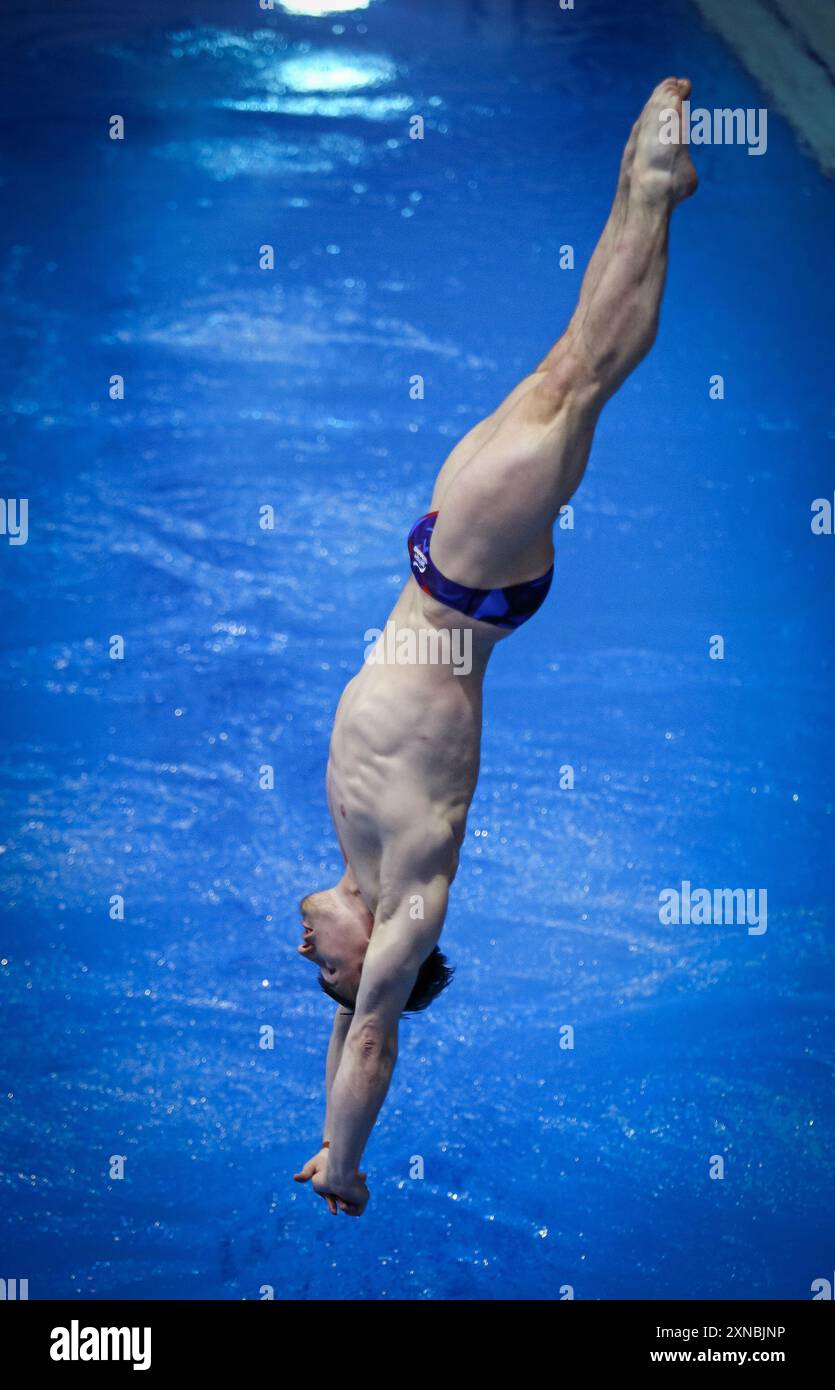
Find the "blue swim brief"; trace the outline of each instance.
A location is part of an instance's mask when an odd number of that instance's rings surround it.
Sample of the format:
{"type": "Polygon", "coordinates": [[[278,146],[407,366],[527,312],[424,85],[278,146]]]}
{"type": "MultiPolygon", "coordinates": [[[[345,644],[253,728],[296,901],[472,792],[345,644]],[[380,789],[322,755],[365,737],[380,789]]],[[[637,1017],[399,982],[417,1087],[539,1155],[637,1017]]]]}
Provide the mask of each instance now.
{"type": "Polygon", "coordinates": [[[446,578],[432,561],[430,553],[431,538],[438,515],[437,511],[422,516],[411,529],[407,542],[413,576],[420,588],[445,605],[470,617],[498,627],[516,629],[534,615],[544,601],[551,586],[554,570],[553,564],[546,573],[535,579],[501,588],[487,589],[471,588],[446,578]]]}

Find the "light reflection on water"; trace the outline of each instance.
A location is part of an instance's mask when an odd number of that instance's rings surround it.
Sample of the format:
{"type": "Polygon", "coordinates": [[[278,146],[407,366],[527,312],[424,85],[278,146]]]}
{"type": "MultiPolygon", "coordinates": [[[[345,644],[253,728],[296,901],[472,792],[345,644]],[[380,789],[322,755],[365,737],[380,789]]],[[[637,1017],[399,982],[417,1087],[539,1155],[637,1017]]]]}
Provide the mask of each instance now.
{"type": "Polygon", "coordinates": [[[408,97],[396,96],[385,98],[361,98],[357,97],[328,99],[298,96],[300,97],[274,97],[239,99],[221,99],[216,104],[220,107],[232,110],[341,118],[360,117],[370,120],[382,121],[409,110],[412,104],[408,97]]]}
{"type": "Polygon", "coordinates": [[[386,86],[395,80],[397,70],[394,64],[384,58],[371,55],[343,54],[328,50],[320,50],[285,59],[272,66],[258,65],[257,70],[245,78],[245,86],[258,89],[258,95],[245,98],[221,98],[216,105],[234,110],[327,116],[332,118],[361,117],[371,120],[384,120],[409,109],[411,102],[407,96],[398,94],[369,97],[357,95],[362,90],[386,86]]]}
{"type": "Polygon", "coordinates": [[[358,117],[376,121],[391,119],[413,107],[413,97],[391,91],[384,95],[378,89],[391,87],[398,75],[397,65],[384,55],[314,47],[310,42],[293,43],[276,30],[259,30],[247,35],[227,30],[197,28],[170,35],[170,57],[175,60],[213,58],[215,83],[225,94],[215,98],[213,105],[228,110],[299,115],[320,115],[336,119],[358,117]],[[248,95],[225,95],[236,86],[248,95]],[[374,89],[375,96],[361,95],[374,89]]]}
{"type": "Polygon", "coordinates": [[[158,157],[201,168],[216,181],[224,182],[242,175],[276,179],[291,176],[332,174],[342,163],[355,167],[367,162],[369,154],[364,141],[339,133],[321,135],[303,144],[264,136],[238,139],[218,136],[211,140],[170,141],[154,150],[158,157]]]}
{"type": "Polygon", "coordinates": [[[270,73],[261,73],[261,80],[269,87],[279,90],[288,89],[300,92],[346,91],[381,85],[394,79],[396,70],[393,64],[385,60],[357,54],[346,56],[336,52],[323,50],[313,55],[290,59],[281,63],[273,79],[270,73]]]}
{"type": "Polygon", "coordinates": [[[371,0],[276,0],[276,4],[288,14],[311,17],[324,17],[367,9],[371,0]]]}

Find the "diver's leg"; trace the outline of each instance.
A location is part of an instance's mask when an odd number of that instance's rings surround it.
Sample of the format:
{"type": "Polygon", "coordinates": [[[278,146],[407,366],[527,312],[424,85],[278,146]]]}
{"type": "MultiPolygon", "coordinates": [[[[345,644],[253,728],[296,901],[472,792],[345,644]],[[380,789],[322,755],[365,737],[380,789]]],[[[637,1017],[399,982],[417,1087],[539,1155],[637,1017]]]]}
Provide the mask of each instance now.
{"type": "Polygon", "coordinates": [[[474,450],[444,482],[443,470],[438,482],[440,512],[432,540],[432,559],[446,577],[476,587],[495,587],[531,579],[548,568],[553,554],[551,532],[560,507],[570,498],[583,477],[596,421],[604,403],[646,354],[655,338],[666,270],[669,219],[674,206],[695,189],[696,177],[685,146],[660,143],[660,111],[679,106],[690,90],[689,81],[669,79],[656,88],[634,128],[623,159],[616,196],[608,221],[584,277],[578,304],[567,329],[535,373],[524,380],[484,430],[474,450]]]}
{"type": "MultiPolygon", "coordinates": [[[[541,379],[542,374],[555,359],[559,342],[530,374],[524,377],[501,402],[497,408],[468,431],[455,446],[446,459],[436,478],[432,495],[431,510],[439,510],[452,482],[463,467],[490,439],[507,415],[541,379]]],[[[608,256],[620,221],[620,212],[626,197],[638,130],[641,118],[635,123],[622,158],[613,208],[586,272],[580,296],[589,289],[597,276],[598,269],[608,256]]]]}

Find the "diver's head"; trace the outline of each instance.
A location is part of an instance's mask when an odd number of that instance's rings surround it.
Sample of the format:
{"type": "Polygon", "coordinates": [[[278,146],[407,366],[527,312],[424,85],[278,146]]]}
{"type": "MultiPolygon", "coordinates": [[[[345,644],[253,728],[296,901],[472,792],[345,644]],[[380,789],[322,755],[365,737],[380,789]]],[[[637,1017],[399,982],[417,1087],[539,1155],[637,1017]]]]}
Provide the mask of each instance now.
{"type": "Polygon", "coordinates": [[[360,895],[341,882],[335,887],[307,895],[300,904],[303,936],[298,952],[305,959],[317,966],[322,987],[347,1008],[352,1008],[357,994],[362,965],[367,949],[373,925],[373,916],[365,906],[360,895]]]}
{"type": "MultiPolygon", "coordinates": [[[[300,903],[303,937],[298,953],[317,967],[320,986],[329,997],[347,1009],[353,1010],[357,998],[362,968],[375,920],[357,891],[347,887],[344,880],[333,888],[307,895],[300,903]]],[[[403,1013],[423,1011],[450,984],[454,971],[436,945],[422,963],[403,1013]]]]}

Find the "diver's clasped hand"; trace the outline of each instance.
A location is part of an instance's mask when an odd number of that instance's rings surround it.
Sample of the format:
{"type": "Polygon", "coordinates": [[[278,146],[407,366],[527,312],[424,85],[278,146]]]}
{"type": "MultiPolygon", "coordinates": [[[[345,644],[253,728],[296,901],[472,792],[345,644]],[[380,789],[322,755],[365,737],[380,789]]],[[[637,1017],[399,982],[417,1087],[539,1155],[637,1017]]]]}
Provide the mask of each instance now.
{"type": "Polygon", "coordinates": [[[336,1174],[330,1175],[328,1169],[328,1148],[323,1148],[305,1163],[300,1172],[293,1176],[297,1182],[312,1181],[314,1191],[325,1200],[331,1214],[335,1215],[340,1211],[349,1216],[360,1216],[367,1205],[370,1195],[365,1179],[366,1173],[358,1172],[344,1176],[336,1174]]]}

